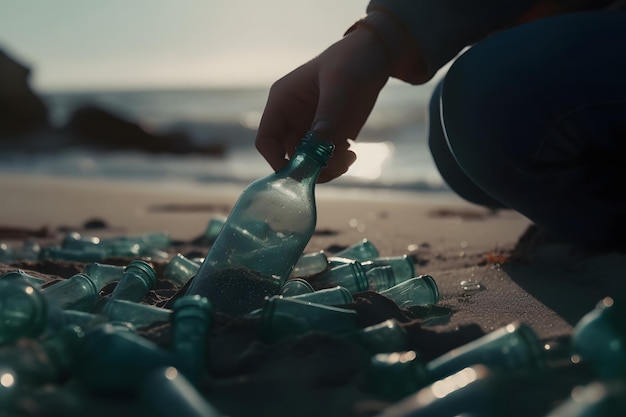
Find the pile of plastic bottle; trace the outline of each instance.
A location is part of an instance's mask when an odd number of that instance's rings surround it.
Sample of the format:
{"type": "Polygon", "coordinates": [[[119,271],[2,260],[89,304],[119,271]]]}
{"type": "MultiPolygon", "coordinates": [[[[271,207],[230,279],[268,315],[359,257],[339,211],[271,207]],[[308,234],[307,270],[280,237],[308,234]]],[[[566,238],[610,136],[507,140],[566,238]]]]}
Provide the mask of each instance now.
{"type": "MultiPolygon", "coordinates": [[[[375,291],[404,308],[437,304],[441,300],[434,277],[416,273],[414,263],[409,256],[381,257],[373,243],[365,239],[335,254],[323,251],[303,254],[278,294],[263,299],[260,307],[244,315],[258,320],[258,340],[269,345],[282,343],[315,331],[340,337],[362,346],[371,357],[364,389],[374,397],[390,404],[377,417],[458,416],[513,416],[531,402],[540,400],[547,411],[540,417],[625,416],[626,412],[626,309],[611,298],[602,299],[595,308],[579,321],[559,358],[525,323],[512,323],[427,362],[410,347],[405,329],[393,318],[369,327],[360,327],[357,312],[349,308],[358,292],[375,291]],[[571,382],[566,396],[555,398],[544,391],[569,372],[583,377],[571,382]],[[544,398],[525,397],[533,390],[543,389],[544,398]]],[[[200,268],[203,260],[170,253],[173,245],[168,233],[154,233],[137,236],[103,239],[68,233],[59,246],[42,247],[29,243],[18,249],[1,246],[0,262],[8,264],[20,260],[56,259],[82,264],[82,272],[53,282],[17,269],[0,276],[0,351],[0,409],[19,412],[21,399],[28,396],[29,388],[55,382],[68,375],[100,395],[135,395],[151,416],[224,416],[196,387],[206,369],[208,346],[215,311],[206,297],[181,292],[166,308],[144,302],[159,280],[167,280],[182,289],[200,268]],[[28,366],[10,360],[9,352],[26,339],[35,340],[48,361],[28,366]],[[172,329],[169,347],[160,346],[139,334],[138,330],[168,322],[172,329]],[[114,265],[104,262],[111,257],[129,259],[126,265],[114,265]],[[151,260],[166,263],[159,276],[151,260]],[[103,297],[102,289],[113,284],[114,289],[103,297]]],[[[214,241],[224,220],[212,219],[205,232],[206,242],[214,241]]]]}

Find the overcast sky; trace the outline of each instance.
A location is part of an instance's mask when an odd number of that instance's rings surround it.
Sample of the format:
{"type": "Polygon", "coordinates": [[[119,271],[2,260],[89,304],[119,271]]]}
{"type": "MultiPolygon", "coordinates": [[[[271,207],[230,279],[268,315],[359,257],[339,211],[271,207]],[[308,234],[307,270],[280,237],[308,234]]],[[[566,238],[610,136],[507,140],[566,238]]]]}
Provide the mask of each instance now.
{"type": "Polygon", "coordinates": [[[0,48],[33,69],[32,85],[41,90],[123,87],[268,85],[276,79],[310,58],[338,39],[352,22],[364,15],[367,0],[0,0],[0,48]]]}

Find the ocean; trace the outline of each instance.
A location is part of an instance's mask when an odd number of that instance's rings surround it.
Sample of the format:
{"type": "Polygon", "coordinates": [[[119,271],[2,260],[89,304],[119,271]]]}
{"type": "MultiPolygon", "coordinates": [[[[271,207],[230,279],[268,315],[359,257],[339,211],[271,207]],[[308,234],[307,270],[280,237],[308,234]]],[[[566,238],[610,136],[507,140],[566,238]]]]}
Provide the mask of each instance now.
{"type": "MultiPolygon", "coordinates": [[[[95,105],[123,118],[137,123],[148,131],[156,133],[181,132],[197,144],[218,144],[224,146],[225,152],[218,156],[198,155],[154,154],[136,151],[110,150],[105,151],[86,148],[68,147],[59,135],[49,135],[38,139],[53,151],[39,152],[11,151],[5,148],[0,154],[0,173],[32,174],[89,179],[93,178],[125,181],[166,182],[171,185],[224,183],[242,186],[271,172],[270,167],[254,148],[255,132],[267,98],[268,88],[200,88],[196,89],[160,89],[131,91],[51,92],[40,93],[49,109],[50,121],[55,127],[63,127],[75,109],[85,105],[95,105]]],[[[433,86],[429,84],[417,87],[391,83],[382,91],[376,106],[354,146],[358,159],[347,174],[329,184],[334,187],[367,190],[372,188],[430,193],[446,193],[450,192],[438,173],[428,150],[427,139],[427,108],[433,86]]]]}

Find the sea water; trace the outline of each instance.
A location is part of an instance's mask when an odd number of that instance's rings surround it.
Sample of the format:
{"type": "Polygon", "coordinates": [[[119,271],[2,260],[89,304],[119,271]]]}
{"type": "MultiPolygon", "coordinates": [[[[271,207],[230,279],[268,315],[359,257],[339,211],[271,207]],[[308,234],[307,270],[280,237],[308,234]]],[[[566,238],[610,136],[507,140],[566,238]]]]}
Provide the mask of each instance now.
{"type": "MultiPolygon", "coordinates": [[[[138,124],[148,131],[155,133],[181,132],[198,145],[223,145],[224,155],[176,154],[150,154],[139,151],[90,149],[85,147],[68,146],[63,133],[45,133],[38,137],[31,149],[16,151],[0,143],[0,173],[17,173],[104,179],[152,181],[187,184],[228,183],[245,185],[269,173],[271,168],[255,149],[254,142],[256,130],[267,99],[269,87],[224,89],[212,88],[123,91],[39,92],[49,109],[50,121],[55,127],[61,128],[67,123],[74,110],[84,105],[95,105],[120,117],[138,124]]],[[[347,174],[331,183],[338,187],[378,188],[430,192],[450,192],[436,170],[427,146],[427,119],[428,105],[433,85],[411,86],[399,83],[387,85],[381,94],[374,110],[353,146],[358,158],[347,174]]]]}

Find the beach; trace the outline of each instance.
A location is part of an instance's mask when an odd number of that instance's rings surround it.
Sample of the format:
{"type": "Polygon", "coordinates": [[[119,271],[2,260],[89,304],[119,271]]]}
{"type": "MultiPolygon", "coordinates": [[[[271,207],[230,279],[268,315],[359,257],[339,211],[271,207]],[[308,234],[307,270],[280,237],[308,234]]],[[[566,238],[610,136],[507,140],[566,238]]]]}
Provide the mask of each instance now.
{"type": "MultiPolygon", "coordinates": [[[[539,240],[529,233],[530,221],[517,213],[508,210],[492,211],[472,205],[449,193],[435,194],[341,188],[323,184],[317,186],[318,227],[304,252],[325,251],[330,254],[367,238],[383,256],[410,255],[418,273],[434,277],[441,299],[427,320],[386,305],[371,290],[357,300],[354,309],[371,324],[393,317],[406,325],[409,331],[419,323],[419,341],[413,340],[413,347],[423,349],[424,358],[431,358],[514,322],[526,323],[546,345],[556,346],[571,335],[574,325],[605,296],[619,297],[626,293],[620,274],[626,264],[626,256],[615,252],[574,257],[568,245],[539,240]]],[[[97,237],[129,236],[153,232],[168,232],[177,245],[168,249],[169,257],[181,250],[203,255],[209,248],[194,245],[212,217],[227,215],[243,188],[238,185],[214,184],[192,185],[54,177],[30,175],[3,175],[0,179],[0,195],[4,196],[0,211],[0,241],[15,247],[34,239],[44,245],[58,244],[68,231],[97,237]]],[[[201,390],[207,400],[225,415],[299,415],[358,416],[375,415],[391,403],[361,389],[357,378],[360,353],[352,346],[310,336],[269,348],[256,340],[250,323],[236,325],[222,318],[217,327],[207,379],[212,381],[201,390]],[[283,407],[299,407],[279,410],[276,402],[264,396],[281,389],[287,389],[291,398],[283,401],[283,407]]],[[[70,380],[63,385],[47,384],[45,389],[36,386],[34,393],[41,403],[26,402],[20,415],[74,415],[87,411],[96,415],[131,415],[138,405],[132,400],[97,396],[83,403],[70,380]],[[53,400],[55,394],[64,400],[53,400]]],[[[67,279],[72,271],[79,272],[84,265],[63,261],[21,261],[0,265],[0,272],[23,269],[52,280],[67,279]]],[[[170,286],[143,302],[163,302],[177,291],[170,286]]],[[[166,346],[167,332],[157,330],[144,335],[166,346]]],[[[168,259],[154,260],[160,272],[168,259]]]]}

